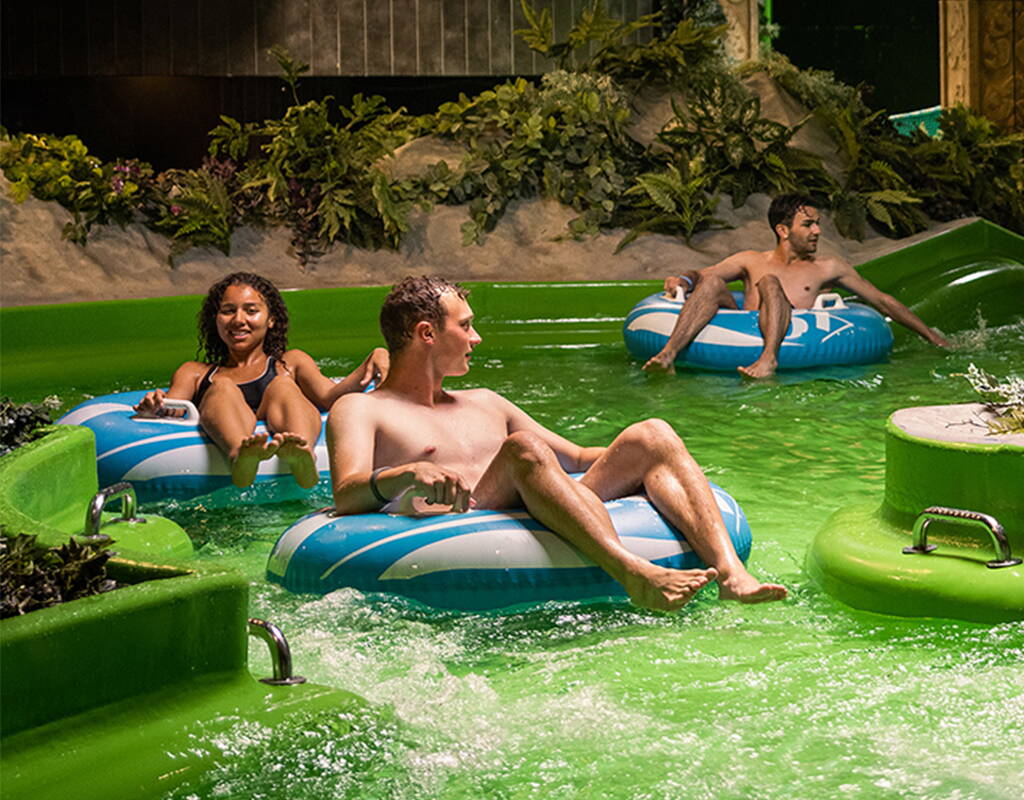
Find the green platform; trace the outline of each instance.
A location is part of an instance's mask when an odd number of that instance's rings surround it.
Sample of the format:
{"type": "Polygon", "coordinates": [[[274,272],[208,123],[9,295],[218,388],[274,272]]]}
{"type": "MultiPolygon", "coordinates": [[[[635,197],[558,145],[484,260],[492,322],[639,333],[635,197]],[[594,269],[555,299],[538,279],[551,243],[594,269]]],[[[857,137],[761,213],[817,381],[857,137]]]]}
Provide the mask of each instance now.
{"type": "MultiPolygon", "coordinates": [[[[248,671],[248,584],[240,574],[218,568],[167,566],[113,558],[107,570],[122,588],[0,621],[0,791],[5,800],[66,800],[129,800],[156,797],[211,767],[221,754],[205,742],[241,723],[274,726],[300,715],[329,712],[335,725],[345,725],[339,714],[366,706],[356,695],[315,685],[272,686],[256,681],[248,671]]],[[[0,523],[6,532],[33,534],[52,545],[81,530],[86,505],[96,489],[95,454],[90,430],[55,425],[44,438],[0,458],[0,523]]],[[[192,551],[187,536],[175,524],[152,517],[143,525],[109,524],[103,529],[135,552],[179,557],[192,551]]]]}

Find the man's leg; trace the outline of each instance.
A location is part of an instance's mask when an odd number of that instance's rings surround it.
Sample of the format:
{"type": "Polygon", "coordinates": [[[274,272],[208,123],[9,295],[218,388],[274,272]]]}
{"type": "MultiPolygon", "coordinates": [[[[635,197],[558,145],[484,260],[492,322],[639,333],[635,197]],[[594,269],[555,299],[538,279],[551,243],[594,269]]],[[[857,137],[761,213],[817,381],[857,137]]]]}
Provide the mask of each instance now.
{"type": "Polygon", "coordinates": [[[473,491],[476,507],[500,509],[524,505],[536,519],[577,547],[623,586],[630,597],[638,606],[664,610],[676,610],[691,600],[697,591],[717,576],[715,570],[673,570],[659,567],[627,550],[619,539],[601,499],[587,486],[567,476],[550,447],[534,434],[518,432],[509,436],[473,491]]]}
{"type": "Polygon", "coordinates": [[[318,410],[305,396],[292,378],[279,375],[267,387],[257,413],[259,417],[265,420],[268,428],[274,432],[273,440],[278,444],[276,455],[288,465],[297,483],[303,488],[312,488],[319,480],[314,451],[321,426],[321,418],[318,410]]]}
{"type": "Polygon", "coordinates": [[[718,277],[701,275],[698,279],[695,288],[683,305],[674,327],[665,346],[642,366],[643,371],[674,373],[674,361],[678,353],[690,344],[693,340],[721,308],[736,308],[736,302],[724,281],[718,277]]]}
{"type": "Polygon", "coordinates": [[[200,408],[200,423],[205,431],[228,457],[231,466],[232,482],[241,488],[251,485],[254,480],[260,461],[268,459],[276,453],[278,445],[265,434],[254,435],[253,431],[257,422],[257,417],[247,403],[237,385],[229,379],[215,376],[203,397],[200,408]]]}
{"type": "Polygon", "coordinates": [[[687,541],[704,562],[718,571],[719,597],[751,603],[783,599],[788,591],[778,584],[762,584],[748,572],[735,551],[710,487],[702,471],[672,427],[662,420],[651,419],[628,426],[611,444],[580,480],[604,501],[628,494],[642,487],[661,514],[686,535],[687,541]]]}
{"type": "Polygon", "coordinates": [[[757,284],[759,295],[759,325],[764,345],[762,352],[756,361],[749,365],[737,368],[740,373],[748,377],[763,378],[773,375],[777,366],[778,353],[783,339],[789,327],[791,319],[791,305],[777,276],[769,275],[762,278],[757,284]]]}

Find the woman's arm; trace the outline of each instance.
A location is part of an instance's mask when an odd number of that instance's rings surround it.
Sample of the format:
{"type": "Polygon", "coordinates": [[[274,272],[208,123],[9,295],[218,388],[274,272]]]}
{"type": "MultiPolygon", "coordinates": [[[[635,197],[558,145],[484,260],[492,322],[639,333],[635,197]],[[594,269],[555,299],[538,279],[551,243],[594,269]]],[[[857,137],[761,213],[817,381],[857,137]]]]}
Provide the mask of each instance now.
{"type": "Polygon", "coordinates": [[[306,397],[322,411],[329,410],[338,398],[348,393],[361,391],[374,379],[379,384],[386,377],[389,367],[388,351],[383,348],[375,348],[352,372],[340,381],[336,382],[325,376],[310,356],[302,350],[292,350],[286,353],[282,360],[306,397]]]}
{"type": "Polygon", "coordinates": [[[134,409],[137,415],[143,417],[157,417],[167,415],[163,413],[164,400],[169,399],[184,399],[191,400],[195,394],[200,378],[209,365],[198,362],[191,361],[183,364],[174,373],[169,389],[165,392],[159,389],[148,392],[134,409]]]}

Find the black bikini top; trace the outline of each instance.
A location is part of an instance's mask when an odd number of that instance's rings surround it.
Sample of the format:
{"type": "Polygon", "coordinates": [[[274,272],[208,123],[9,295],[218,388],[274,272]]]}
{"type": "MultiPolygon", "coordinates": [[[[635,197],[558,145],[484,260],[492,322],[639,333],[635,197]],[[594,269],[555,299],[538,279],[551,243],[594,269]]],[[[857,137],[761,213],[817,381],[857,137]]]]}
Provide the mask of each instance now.
{"type": "MultiPolygon", "coordinates": [[[[242,393],[247,404],[254,412],[258,409],[267,388],[277,374],[275,358],[270,356],[263,374],[259,377],[250,381],[236,384],[242,393]]],[[[192,399],[193,404],[198,407],[204,395],[211,385],[211,380],[218,367],[213,365],[203,376],[192,399]]]]}

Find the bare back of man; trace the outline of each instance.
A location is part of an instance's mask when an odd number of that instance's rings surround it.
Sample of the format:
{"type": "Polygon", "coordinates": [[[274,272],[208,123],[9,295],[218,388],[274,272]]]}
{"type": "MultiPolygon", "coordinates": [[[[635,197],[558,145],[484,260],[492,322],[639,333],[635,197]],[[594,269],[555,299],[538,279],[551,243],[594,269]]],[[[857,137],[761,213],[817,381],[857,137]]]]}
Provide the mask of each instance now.
{"type": "Polygon", "coordinates": [[[637,605],[671,611],[685,605],[705,584],[717,579],[721,597],[753,603],[785,597],[785,587],[756,581],[736,555],[707,481],[671,427],[656,419],[630,425],[607,447],[580,447],[540,425],[517,406],[494,392],[482,389],[449,392],[440,385],[445,376],[465,374],[472,349],[481,341],[472,326],[472,312],[463,298],[451,292],[442,293],[443,317],[415,324],[411,341],[392,351],[392,369],[382,387],[372,394],[343,396],[332,408],[327,429],[335,505],[340,513],[361,513],[395,503],[398,513],[421,513],[432,510],[462,512],[472,507],[498,509],[525,507],[534,517],[577,547],[622,584],[637,605]],[[619,539],[602,502],[643,488],[661,513],[687,535],[688,540],[710,569],[678,570],[660,567],[628,551],[619,539]],[[568,472],[584,472],[581,480],[572,479],[568,472]]]}
{"type": "Polygon", "coordinates": [[[796,196],[784,196],[773,201],[768,218],[779,220],[773,225],[778,243],[771,251],[742,251],[698,272],[690,271],[679,277],[671,276],[665,279],[665,290],[672,293],[687,280],[693,288],[664,347],[643,365],[646,372],[674,372],[674,361],[679,352],[688,346],[721,308],[737,308],[736,302],[726,284],[742,279],[744,286],[744,309],[759,311],[758,321],[764,344],[762,352],[754,363],[736,368],[745,377],[762,378],[774,374],[778,363],[778,352],[791,320],[791,310],[811,308],[818,294],[825,288],[840,286],[857,294],[880,311],[906,326],[936,346],[948,347],[949,343],[891,295],[884,293],[857,273],[849,263],[838,257],[817,255],[817,246],[820,235],[820,214],[809,202],[796,196]]]}

